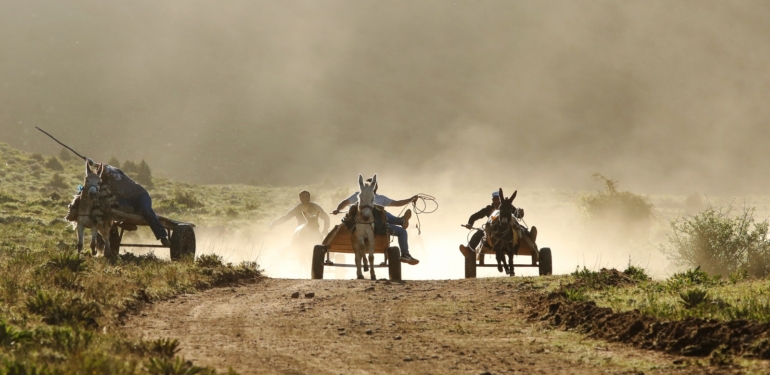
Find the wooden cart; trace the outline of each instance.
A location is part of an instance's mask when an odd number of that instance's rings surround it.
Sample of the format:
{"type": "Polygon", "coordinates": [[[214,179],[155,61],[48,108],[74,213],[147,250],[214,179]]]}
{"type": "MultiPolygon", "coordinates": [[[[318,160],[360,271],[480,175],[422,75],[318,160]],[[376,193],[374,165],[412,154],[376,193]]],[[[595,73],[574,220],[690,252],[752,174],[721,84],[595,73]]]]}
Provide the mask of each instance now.
{"type": "Polygon", "coordinates": [[[110,236],[111,254],[104,254],[109,257],[114,257],[118,255],[121,247],[170,248],[170,258],[173,260],[180,260],[185,258],[194,259],[196,250],[196,242],[194,230],[195,226],[194,224],[174,220],[158,215],[158,219],[163,227],[167,232],[170,242],[170,246],[166,246],[157,244],[121,244],[124,231],[133,231],[137,230],[138,226],[150,226],[142,216],[123,212],[116,210],[112,210],[111,214],[116,223],[111,229],[110,236]]]}
{"type": "MultiPolygon", "coordinates": [[[[324,239],[322,244],[314,246],[311,267],[311,279],[323,279],[324,267],[351,267],[355,268],[356,264],[345,264],[335,263],[330,260],[330,253],[354,254],[354,250],[351,243],[351,233],[345,225],[340,224],[335,226],[324,239]]],[[[381,268],[388,268],[390,280],[401,281],[401,272],[400,249],[396,246],[390,246],[390,236],[386,235],[376,235],[374,253],[384,255],[384,262],[378,264],[376,256],[374,264],[370,264],[370,267],[381,268]]]]}
{"type": "MultiPolygon", "coordinates": [[[[496,259],[492,264],[485,264],[485,257],[490,254],[495,256],[495,252],[490,248],[482,245],[481,255],[479,261],[476,260],[476,253],[465,255],[465,278],[476,278],[476,267],[497,267],[496,259]]],[[[535,257],[532,257],[532,262],[529,264],[513,264],[513,267],[538,267],[540,276],[552,274],[552,256],[550,248],[541,248],[539,251],[539,261],[535,261],[535,257]]],[[[517,256],[531,256],[533,255],[529,249],[520,249],[517,256]]]]}

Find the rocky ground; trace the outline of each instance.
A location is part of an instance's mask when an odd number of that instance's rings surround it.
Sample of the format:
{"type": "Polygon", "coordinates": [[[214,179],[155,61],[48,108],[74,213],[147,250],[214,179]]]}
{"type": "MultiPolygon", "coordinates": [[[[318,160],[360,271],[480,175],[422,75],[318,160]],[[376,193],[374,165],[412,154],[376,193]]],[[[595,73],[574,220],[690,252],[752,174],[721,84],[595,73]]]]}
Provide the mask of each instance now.
{"type": "Polygon", "coordinates": [[[683,357],[590,338],[554,325],[551,319],[543,319],[548,313],[542,301],[545,294],[526,278],[492,278],[463,280],[390,282],[386,281],[265,279],[257,283],[230,288],[219,288],[154,304],[126,321],[123,330],[132,337],[150,339],[168,337],[181,339],[181,355],[199,365],[212,366],[225,372],[229,366],[243,374],[497,374],[503,373],[582,374],[608,373],[619,374],[686,374],[763,372],[768,368],[757,360],[749,366],[711,366],[707,358],[683,357]]]}

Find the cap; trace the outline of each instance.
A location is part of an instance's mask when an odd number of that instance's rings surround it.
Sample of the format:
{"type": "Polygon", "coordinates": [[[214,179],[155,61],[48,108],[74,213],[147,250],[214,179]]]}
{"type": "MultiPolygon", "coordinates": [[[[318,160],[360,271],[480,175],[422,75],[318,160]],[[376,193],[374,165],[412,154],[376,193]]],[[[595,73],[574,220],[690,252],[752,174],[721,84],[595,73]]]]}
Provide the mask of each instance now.
{"type": "Polygon", "coordinates": [[[494,191],[492,194],[492,198],[496,198],[497,196],[499,199],[499,191],[494,191]]]}

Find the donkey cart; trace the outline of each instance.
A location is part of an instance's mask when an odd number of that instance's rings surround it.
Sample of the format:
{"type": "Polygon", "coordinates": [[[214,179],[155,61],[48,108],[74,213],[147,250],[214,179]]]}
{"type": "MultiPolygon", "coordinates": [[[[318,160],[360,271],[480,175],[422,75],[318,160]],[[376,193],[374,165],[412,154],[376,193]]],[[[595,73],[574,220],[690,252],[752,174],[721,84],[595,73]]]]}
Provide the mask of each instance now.
{"type": "Polygon", "coordinates": [[[174,261],[186,258],[194,259],[196,250],[196,242],[194,230],[195,225],[191,223],[182,222],[174,220],[158,215],[158,219],[165,230],[166,230],[170,240],[170,246],[151,244],[121,244],[124,231],[136,231],[139,226],[150,226],[142,216],[123,212],[116,210],[111,210],[111,216],[116,222],[110,230],[110,238],[111,256],[118,255],[121,247],[167,248],[170,248],[170,258],[174,261]]]}
{"type": "MultiPolygon", "coordinates": [[[[512,267],[538,267],[539,271],[539,275],[552,275],[552,256],[550,248],[541,248],[538,255],[532,253],[532,249],[522,246],[516,255],[521,256],[531,256],[533,261],[529,264],[513,264],[512,267]]],[[[476,267],[498,267],[497,263],[485,264],[484,259],[486,255],[495,255],[495,251],[488,247],[482,246],[477,260],[477,253],[473,253],[465,255],[465,278],[476,278],[476,267]]]]}
{"type": "MultiPolygon", "coordinates": [[[[344,225],[340,224],[335,226],[324,239],[322,244],[314,246],[311,269],[311,279],[323,279],[324,267],[344,267],[355,268],[356,264],[336,264],[330,260],[330,253],[354,254],[354,250],[351,242],[351,231],[344,225]]],[[[386,260],[378,265],[370,264],[369,267],[382,268],[388,268],[390,280],[397,281],[401,281],[401,273],[400,250],[397,246],[389,246],[390,239],[388,235],[375,235],[375,241],[374,254],[384,254],[386,260]]]]}

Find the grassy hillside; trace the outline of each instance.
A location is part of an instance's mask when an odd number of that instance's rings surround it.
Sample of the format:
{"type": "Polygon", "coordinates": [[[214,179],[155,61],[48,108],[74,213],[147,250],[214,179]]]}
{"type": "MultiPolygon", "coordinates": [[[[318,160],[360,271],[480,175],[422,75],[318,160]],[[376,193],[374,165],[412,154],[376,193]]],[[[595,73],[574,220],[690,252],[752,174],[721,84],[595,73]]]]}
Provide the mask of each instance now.
{"type": "MultiPolygon", "coordinates": [[[[75,252],[76,233],[62,218],[78,184],[82,184],[83,166],[77,161],[62,162],[57,159],[23,153],[0,143],[0,366],[0,373],[31,374],[66,373],[137,374],[211,373],[209,369],[198,368],[175,356],[179,345],[174,339],[139,342],[129,341],[114,330],[124,316],[144,304],[209,287],[256,280],[261,277],[256,263],[225,264],[216,256],[199,257],[194,263],[161,261],[153,255],[141,256],[123,254],[114,262],[88,256],[78,257],[75,252]]],[[[213,222],[219,220],[252,220],[258,217],[271,200],[260,198],[274,191],[268,188],[199,187],[157,179],[153,193],[158,198],[159,210],[184,220],[213,222]],[[182,207],[180,202],[162,197],[199,195],[201,204],[196,207],[182,207]],[[228,209],[234,210],[234,195],[238,201],[252,202],[238,207],[237,214],[227,216],[228,209]]]]}

